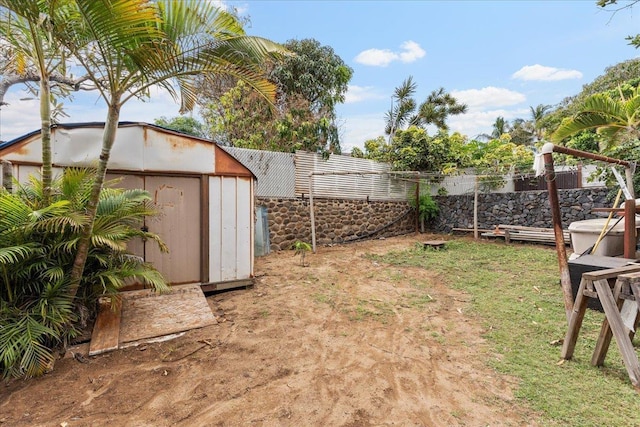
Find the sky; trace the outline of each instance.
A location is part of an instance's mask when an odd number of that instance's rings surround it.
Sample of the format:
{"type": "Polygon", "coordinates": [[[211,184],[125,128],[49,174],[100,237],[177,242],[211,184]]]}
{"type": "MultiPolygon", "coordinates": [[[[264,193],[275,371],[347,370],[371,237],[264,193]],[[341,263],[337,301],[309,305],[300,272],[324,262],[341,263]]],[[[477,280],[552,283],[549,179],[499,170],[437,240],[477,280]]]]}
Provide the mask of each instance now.
{"type": "MultiPolygon", "coordinates": [[[[222,7],[233,8],[249,20],[245,32],[280,42],[311,38],[332,49],[354,71],[344,103],[336,108],[343,152],[350,152],[353,147],[362,148],[366,140],[384,135],[384,115],[390,108],[394,89],[411,75],[417,85],[416,100],[421,103],[431,92],[441,87],[468,106],[468,113],[449,118],[450,131],[459,131],[471,138],[481,134],[489,134],[497,117],[530,119],[530,108],[541,104],[554,106],[566,97],[578,94],[583,85],[590,83],[608,67],[640,55],[640,51],[629,45],[625,37],[640,33],[640,5],[616,12],[597,7],[596,0],[413,1],[265,1],[225,1],[222,7]]],[[[0,115],[0,140],[9,140],[39,128],[38,101],[17,85],[7,93],[0,115]]],[[[149,100],[130,102],[122,109],[121,120],[153,123],[154,118],[178,116],[178,106],[167,93],[154,92],[149,100]]],[[[63,123],[106,120],[106,109],[96,93],[77,93],[72,100],[63,100],[67,117],[58,118],[63,123]]],[[[200,119],[197,110],[192,116],[200,119]]]]}

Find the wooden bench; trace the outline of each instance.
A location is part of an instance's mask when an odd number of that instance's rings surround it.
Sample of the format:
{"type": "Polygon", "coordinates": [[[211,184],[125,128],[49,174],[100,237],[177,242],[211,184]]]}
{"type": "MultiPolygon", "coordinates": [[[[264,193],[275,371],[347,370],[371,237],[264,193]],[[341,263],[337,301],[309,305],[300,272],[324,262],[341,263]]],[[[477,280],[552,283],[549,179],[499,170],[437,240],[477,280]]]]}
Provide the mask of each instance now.
{"type": "Polygon", "coordinates": [[[424,249],[428,248],[435,249],[441,249],[445,247],[446,243],[446,241],[442,240],[431,240],[423,242],[423,247],[424,249]]]}

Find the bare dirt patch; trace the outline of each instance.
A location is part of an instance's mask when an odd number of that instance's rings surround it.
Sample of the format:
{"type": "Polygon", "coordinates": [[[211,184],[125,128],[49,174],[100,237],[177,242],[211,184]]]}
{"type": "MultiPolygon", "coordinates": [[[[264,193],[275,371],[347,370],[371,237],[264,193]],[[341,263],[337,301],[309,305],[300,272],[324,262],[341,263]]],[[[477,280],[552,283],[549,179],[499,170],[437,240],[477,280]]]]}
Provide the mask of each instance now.
{"type": "Polygon", "coordinates": [[[318,249],[318,253],[307,257],[310,266],[303,267],[289,250],[256,259],[256,287],[208,296],[207,300],[219,323],[187,333],[171,341],[147,344],[93,357],[60,360],[52,373],[37,379],[0,384],[0,426],[92,426],[113,425],[150,426],[488,426],[535,425],[535,416],[512,400],[514,381],[491,370],[484,362],[494,356],[483,339],[481,321],[468,314],[469,299],[464,293],[445,287],[436,275],[420,268],[400,268],[377,262],[365,256],[409,248],[429,237],[414,235],[318,249]]]}

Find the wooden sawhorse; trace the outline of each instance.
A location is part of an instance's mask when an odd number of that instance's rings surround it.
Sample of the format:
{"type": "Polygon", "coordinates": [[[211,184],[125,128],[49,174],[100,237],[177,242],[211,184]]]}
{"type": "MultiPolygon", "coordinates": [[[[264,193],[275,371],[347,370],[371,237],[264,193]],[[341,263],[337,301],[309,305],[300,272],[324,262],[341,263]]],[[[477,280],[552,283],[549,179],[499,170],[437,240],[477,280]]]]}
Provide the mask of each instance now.
{"type": "Polygon", "coordinates": [[[562,358],[567,360],[572,358],[580,328],[587,308],[587,298],[598,298],[605,312],[605,316],[591,362],[595,366],[601,366],[604,362],[612,336],[616,339],[626,369],[633,386],[640,392],[640,364],[632,344],[632,340],[640,319],[640,265],[634,265],[623,267],[583,273],[570,319],[562,350],[562,358]],[[634,314],[632,330],[625,325],[621,313],[622,307],[625,300],[635,300],[636,304],[634,314]]]}

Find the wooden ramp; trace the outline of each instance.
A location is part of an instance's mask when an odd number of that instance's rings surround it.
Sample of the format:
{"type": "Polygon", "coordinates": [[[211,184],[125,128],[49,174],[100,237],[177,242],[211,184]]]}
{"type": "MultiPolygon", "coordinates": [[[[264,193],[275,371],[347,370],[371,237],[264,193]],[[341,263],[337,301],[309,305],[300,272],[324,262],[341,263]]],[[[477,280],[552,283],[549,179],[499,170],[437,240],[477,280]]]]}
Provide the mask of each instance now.
{"type": "Polygon", "coordinates": [[[121,302],[114,311],[108,303],[102,302],[93,332],[88,355],[94,355],[121,348],[125,346],[206,326],[215,323],[215,319],[211,311],[199,284],[174,286],[169,293],[159,295],[148,289],[125,292],[121,294],[121,302]]]}

